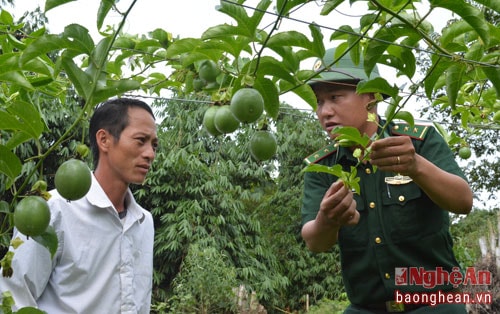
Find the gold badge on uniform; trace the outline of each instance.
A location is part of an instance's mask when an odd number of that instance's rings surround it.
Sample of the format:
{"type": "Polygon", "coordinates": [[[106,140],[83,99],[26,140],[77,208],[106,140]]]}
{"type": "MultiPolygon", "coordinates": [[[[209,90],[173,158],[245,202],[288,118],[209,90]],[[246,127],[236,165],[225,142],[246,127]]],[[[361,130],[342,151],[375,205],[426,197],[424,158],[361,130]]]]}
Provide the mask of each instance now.
{"type": "Polygon", "coordinates": [[[398,174],[396,176],[392,177],[385,177],[385,183],[392,185],[401,185],[409,183],[414,180],[408,176],[405,176],[398,174]]]}

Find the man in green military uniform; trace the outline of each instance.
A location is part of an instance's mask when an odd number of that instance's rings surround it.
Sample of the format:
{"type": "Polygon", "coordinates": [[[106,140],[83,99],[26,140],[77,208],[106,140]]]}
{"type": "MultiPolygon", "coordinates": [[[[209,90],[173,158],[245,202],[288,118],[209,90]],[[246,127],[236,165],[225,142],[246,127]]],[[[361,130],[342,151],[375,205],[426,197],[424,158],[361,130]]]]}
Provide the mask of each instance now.
{"type": "Polygon", "coordinates": [[[376,122],[368,120],[368,113],[376,113],[375,94],[356,94],[356,86],[362,80],[371,79],[379,75],[376,68],[368,78],[361,64],[356,66],[347,55],[325,70],[325,64],[330,65],[335,59],[335,49],[330,49],[315,67],[322,72],[310,83],[317,97],[317,116],[321,125],[333,140],[332,144],[306,158],[306,162],[331,166],[339,163],[347,171],[358,164],[357,172],[360,179],[360,195],[356,194],[346,188],[338,178],[324,172],[306,172],[302,210],[302,236],[308,248],[315,253],[329,250],[338,242],[341,255],[342,274],[347,294],[351,303],[344,313],[386,313],[390,312],[419,313],[466,313],[464,305],[437,301],[438,305],[430,305],[425,302],[401,302],[396,295],[417,295],[421,298],[455,292],[453,285],[447,279],[446,274],[460,271],[452,249],[452,240],[449,230],[449,213],[468,214],[472,207],[472,192],[449,147],[432,126],[419,125],[412,127],[402,124],[391,124],[386,136],[370,144],[371,150],[368,162],[359,164],[353,153],[354,148],[334,145],[337,134],[331,134],[336,126],[350,126],[369,136],[381,132],[379,126],[385,123],[379,116],[376,122]],[[421,276],[440,273],[440,279],[427,286],[417,279],[421,276]]]}

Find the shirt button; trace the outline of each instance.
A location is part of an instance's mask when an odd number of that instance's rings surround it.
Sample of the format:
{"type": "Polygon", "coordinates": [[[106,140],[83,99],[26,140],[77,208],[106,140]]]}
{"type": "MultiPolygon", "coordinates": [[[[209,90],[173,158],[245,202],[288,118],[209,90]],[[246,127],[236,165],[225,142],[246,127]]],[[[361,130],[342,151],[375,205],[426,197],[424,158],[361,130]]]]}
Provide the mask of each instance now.
{"type": "Polygon", "coordinates": [[[381,238],[380,237],[376,237],[375,240],[376,243],[379,244],[382,242],[381,238]]]}
{"type": "Polygon", "coordinates": [[[390,279],[391,277],[389,273],[385,273],[385,277],[386,279],[390,279]]]}
{"type": "Polygon", "coordinates": [[[374,202],[370,202],[369,207],[373,209],[374,207],[375,209],[375,205],[376,206],[374,202]]]}
{"type": "Polygon", "coordinates": [[[399,201],[402,202],[405,200],[405,197],[402,195],[399,196],[399,201]]]}
{"type": "Polygon", "coordinates": [[[366,174],[371,174],[371,169],[370,168],[366,168],[365,171],[366,174]]]}

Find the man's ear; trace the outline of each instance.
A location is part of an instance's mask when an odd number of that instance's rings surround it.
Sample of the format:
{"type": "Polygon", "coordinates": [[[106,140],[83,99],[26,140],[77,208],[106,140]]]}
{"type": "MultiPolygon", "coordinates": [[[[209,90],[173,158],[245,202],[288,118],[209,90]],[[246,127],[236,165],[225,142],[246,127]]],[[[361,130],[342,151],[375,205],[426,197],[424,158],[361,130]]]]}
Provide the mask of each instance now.
{"type": "Polygon", "coordinates": [[[100,151],[107,151],[109,148],[111,144],[112,138],[111,134],[107,131],[103,129],[101,129],[96,132],[96,142],[98,147],[100,151]]]}
{"type": "Polygon", "coordinates": [[[370,111],[377,106],[378,101],[377,100],[374,93],[373,93],[364,94],[367,96],[368,101],[366,105],[366,109],[369,111],[370,111]]]}

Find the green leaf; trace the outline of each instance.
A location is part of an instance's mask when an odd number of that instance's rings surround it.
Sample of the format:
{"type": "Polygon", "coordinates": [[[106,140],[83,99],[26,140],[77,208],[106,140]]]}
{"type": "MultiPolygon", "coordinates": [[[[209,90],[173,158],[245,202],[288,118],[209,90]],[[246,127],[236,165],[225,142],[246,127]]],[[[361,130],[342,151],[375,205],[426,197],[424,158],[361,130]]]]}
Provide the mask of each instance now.
{"type": "Polygon", "coordinates": [[[389,119],[393,119],[392,118],[396,111],[397,107],[394,103],[391,102],[387,107],[384,114],[385,118],[389,119]]]}
{"type": "Polygon", "coordinates": [[[301,83],[294,84],[280,79],[279,84],[280,90],[284,92],[293,92],[307,103],[311,107],[314,112],[317,108],[317,99],[311,87],[307,84],[299,84],[301,83]]]}
{"type": "Polygon", "coordinates": [[[413,115],[410,112],[401,110],[395,113],[394,119],[398,119],[403,120],[408,123],[411,127],[414,127],[415,124],[413,115]]]}
{"type": "Polygon", "coordinates": [[[52,9],[56,7],[70,2],[76,1],[78,0],[46,0],[45,5],[45,13],[52,9]]]}
{"type": "Polygon", "coordinates": [[[183,38],[185,39],[180,39],[175,41],[167,48],[166,52],[167,52],[166,56],[171,59],[182,55],[191,52],[197,48],[203,44],[201,43],[203,43],[201,39],[193,38],[183,38]]]}
{"type": "Polygon", "coordinates": [[[0,81],[3,81],[11,83],[18,85],[23,88],[28,90],[32,90],[34,89],[30,82],[29,82],[21,71],[12,71],[8,72],[0,73],[0,81]]]}
{"type": "Polygon", "coordinates": [[[448,103],[451,108],[455,108],[458,92],[461,86],[462,81],[466,68],[465,64],[460,63],[456,63],[449,67],[446,73],[446,90],[448,98],[448,103]]]}
{"type": "Polygon", "coordinates": [[[327,173],[337,177],[338,178],[342,178],[343,174],[343,170],[341,165],[337,164],[332,166],[328,166],[319,164],[310,164],[303,168],[302,172],[318,172],[327,173]]]}
{"type": "Polygon", "coordinates": [[[38,139],[43,131],[45,126],[42,120],[41,115],[37,108],[33,104],[24,101],[16,100],[12,104],[8,109],[9,113],[11,113],[20,123],[20,127],[18,130],[30,135],[33,139],[38,139]]]}
{"type": "MultiPolygon", "coordinates": [[[[6,147],[13,150],[16,147],[22,143],[23,143],[32,139],[32,137],[28,134],[24,132],[14,132],[7,142],[5,144],[6,147]]],[[[0,128],[1,130],[1,126],[0,128]]]]}
{"type": "Polygon", "coordinates": [[[479,67],[482,71],[490,81],[495,89],[496,90],[497,98],[500,99],[500,69],[498,65],[495,65],[499,57],[497,54],[492,54],[491,56],[487,56],[480,61],[484,62],[492,63],[492,65],[490,66],[485,66],[479,67]]]}
{"type": "Polygon", "coordinates": [[[380,77],[378,77],[371,80],[365,81],[360,82],[357,87],[357,91],[362,94],[365,93],[378,93],[389,96],[395,99],[399,93],[399,89],[396,85],[392,86],[384,79],[380,77]]]}
{"type": "Polygon", "coordinates": [[[87,55],[90,55],[94,48],[95,44],[92,38],[89,33],[88,29],[78,24],[70,24],[64,28],[64,32],[60,35],[66,40],[71,42],[71,46],[66,47],[79,53],[83,53],[87,55]]]}
{"type": "MultiPolygon", "coordinates": [[[[457,40],[455,39],[458,38],[465,33],[469,32],[473,29],[472,28],[468,23],[463,20],[459,20],[452,23],[445,28],[444,27],[443,32],[439,40],[441,44],[445,49],[449,49],[449,45],[457,40]]],[[[464,48],[466,48],[465,46],[464,44],[464,48]]]]}
{"type": "Polygon", "coordinates": [[[328,15],[331,11],[335,10],[338,6],[344,2],[344,0],[329,0],[331,1],[327,1],[324,3],[320,13],[322,15],[328,15]]]}
{"type": "Polygon", "coordinates": [[[318,56],[324,56],[325,52],[325,49],[323,41],[323,35],[319,26],[313,23],[309,25],[309,27],[313,40],[311,45],[309,48],[309,50],[313,51],[314,54],[318,56]]]}
{"type": "Polygon", "coordinates": [[[10,212],[10,208],[9,203],[3,200],[0,200],[0,213],[3,214],[9,214],[10,212]]]}
{"type": "Polygon", "coordinates": [[[240,36],[244,37],[251,38],[246,32],[246,31],[236,26],[224,24],[220,25],[219,25],[211,27],[204,31],[201,37],[202,40],[213,39],[223,39],[227,37],[228,36],[240,36]]]}
{"type": "Polygon", "coordinates": [[[22,65],[33,59],[39,56],[44,55],[52,51],[56,50],[60,50],[72,47],[72,43],[58,35],[47,34],[40,37],[31,42],[23,52],[20,61],[22,65]]]}
{"type": "Polygon", "coordinates": [[[76,91],[87,101],[92,93],[92,83],[93,85],[92,77],[86,73],[78,66],[74,62],[72,58],[67,57],[63,54],[61,61],[63,67],[68,77],[75,87],[76,91]]]}
{"type": "Polygon", "coordinates": [[[264,100],[264,107],[267,114],[274,119],[278,118],[279,110],[279,95],[276,86],[270,79],[262,77],[257,77],[253,86],[256,89],[260,92],[264,100]]]}
{"type": "Polygon", "coordinates": [[[244,7],[236,3],[232,3],[228,1],[221,1],[220,5],[216,7],[218,11],[227,15],[233,18],[237,23],[237,30],[240,35],[252,38],[256,37],[257,28],[261,21],[267,9],[272,2],[271,0],[261,0],[254,11],[254,15],[251,17],[248,16],[244,7]]]}
{"type": "Polygon", "coordinates": [[[97,28],[100,29],[102,28],[104,21],[107,15],[111,9],[114,4],[115,1],[113,0],[101,0],[101,2],[98,10],[97,19],[97,28]]]}
{"type": "Polygon", "coordinates": [[[349,146],[359,145],[363,147],[367,147],[371,139],[365,134],[361,134],[357,128],[348,126],[339,126],[341,127],[336,127],[332,130],[331,134],[338,134],[335,140],[340,143],[343,141],[352,143],[349,146]]]}
{"type": "MultiPolygon", "coordinates": [[[[257,75],[262,77],[267,76],[272,76],[278,79],[283,79],[289,82],[293,83],[296,81],[294,77],[290,73],[286,71],[282,65],[282,62],[278,60],[273,57],[268,56],[264,56],[260,58],[258,71],[257,75]]],[[[255,63],[255,61],[252,62],[255,63]]]]}
{"type": "Polygon", "coordinates": [[[12,16],[9,12],[5,10],[1,10],[0,13],[0,21],[2,24],[11,25],[14,23],[14,20],[12,16]]]}
{"type": "Polygon", "coordinates": [[[486,21],[481,11],[472,5],[469,4],[464,1],[444,0],[430,0],[431,7],[439,7],[447,9],[455,13],[468,23],[474,29],[484,42],[486,46],[488,46],[490,39],[488,23],[486,21]]]}
{"type": "MultiPolygon", "coordinates": [[[[0,172],[4,174],[11,179],[11,184],[15,179],[21,172],[22,168],[22,164],[18,157],[10,150],[6,147],[4,145],[0,145],[0,172]]],[[[10,188],[10,184],[6,184],[6,188],[10,188]]]]}
{"type": "Polygon", "coordinates": [[[416,66],[417,62],[415,57],[411,50],[407,48],[393,45],[387,48],[388,56],[385,58],[379,63],[394,67],[398,70],[398,76],[402,74],[408,77],[413,77],[416,71],[416,66]]]}
{"type": "Polygon", "coordinates": [[[107,82],[106,86],[102,87],[103,86],[98,86],[95,91],[92,98],[92,104],[96,104],[114,96],[120,95],[121,94],[132,90],[136,90],[140,88],[140,82],[133,80],[127,80],[113,80],[107,82]]]}
{"type": "Polygon", "coordinates": [[[309,49],[312,44],[309,40],[307,36],[297,31],[287,31],[285,32],[281,32],[274,35],[270,37],[268,43],[267,43],[270,48],[278,46],[278,47],[285,46],[293,46],[305,48],[309,49]]]}
{"type": "Polygon", "coordinates": [[[439,80],[445,72],[453,63],[453,62],[446,58],[443,58],[439,56],[434,56],[430,59],[432,60],[432,65],[429,69],[424,81],[424,85],[426,96],[431,100],[433,92],[442,86],[435,86],[439,80]]]}
{"type": "MultiPolygon", "coordinates": [[[[100,41],[92,52],[89,60],[89,64],[85,71],[91,82],[95,82],[90,85],[92,86],[97,86],[104,83],[106,76],[105,69],[106,71],[106,63],[109,51],[111,49],[111,45],[112,37],[105,37],[100,41]],[[98,83],[98,81],[102,81],[98,83]]],[[[88,90],[89,94],[89,96],[92,90],[88,90]]],[[[86,99],[90,99],[87,96],[86,99]]]]}
{"type": "Polygon", "coordinates": [[[48,227],[44,233],[38,236],[32,237],[35,241],[48,249],[51,255],[51,258],[53,258],[57,250],[58,244],[58,240],[57,235],[53,227],[49,226],[48,227]]]}
{"type": "Polygon", "coordinates": [[[44,75],[47,76],[51,78],[54,74],[54,65],[50,60],[46,61],[41,58],[37,57],[37,58],[32,59],[24,64],[23,66],[23,70],[44,75]]]}
{"type": "Polygon", "coordinates": [[[440,123],[436,122],[433,122],[434,127],[435,127],[440,134],[445,140],[449,145],[450,138],[450,135],[448,133],[443,127],[440,123]]]}
{"type": "Polygon", "coordinates": [[[16,119],[16,117],[5,111],[1,110],[0,111],[0,130],[18,130],[22,128],[22,124],[16,119]]]}

